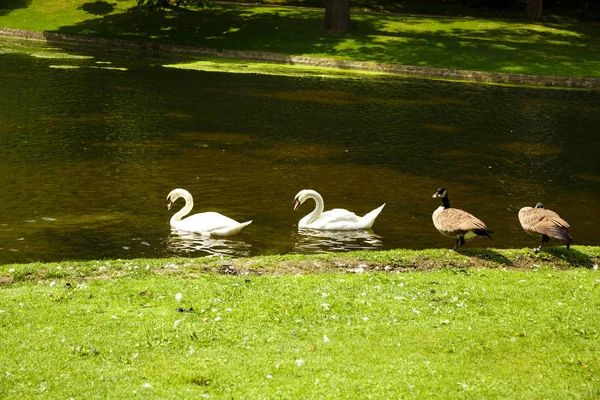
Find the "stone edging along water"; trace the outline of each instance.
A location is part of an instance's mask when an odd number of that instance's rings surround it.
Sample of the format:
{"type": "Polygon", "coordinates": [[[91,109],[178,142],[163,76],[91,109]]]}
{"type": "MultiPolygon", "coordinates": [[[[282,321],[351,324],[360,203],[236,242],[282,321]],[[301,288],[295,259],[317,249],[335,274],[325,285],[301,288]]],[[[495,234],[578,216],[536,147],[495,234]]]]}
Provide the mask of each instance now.
{"type": "Polygon", "coordinates": [[[600,89],[600,78],[544,76],[491,72],[447,69],[441,68],[361,61],[327,58],[322,58],[255,51],[243,51],[207,48],[149,42],[103,38],[47,32],[39,32],[4,28],[0,28],[0,37],[7,37],[20,39],[26,41],[43,41],[80,46],[92,46],[112,50],[116,49],[148,53],[166,53],[185,54],[286,64],[312,66],[322,68],[332,68],[349,70],[379,72],[408,76],[463,81],[517,85],[573,88],[600,89]]]}

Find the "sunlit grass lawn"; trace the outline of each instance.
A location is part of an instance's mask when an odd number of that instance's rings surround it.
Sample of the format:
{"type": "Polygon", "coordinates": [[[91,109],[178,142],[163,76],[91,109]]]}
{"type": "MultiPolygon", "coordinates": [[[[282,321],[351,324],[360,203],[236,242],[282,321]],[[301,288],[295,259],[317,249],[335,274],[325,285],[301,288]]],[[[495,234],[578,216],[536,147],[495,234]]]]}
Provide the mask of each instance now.
{"type": "Polygon", "coordinates": [[[577,76],[600,77],[600,24],[565,22],[561,23],[529,24],[508,20],[460,19],[358,14],[352,14],[353,28],[350,32],[334,35],[323,30],[323,11],[317,10],[256,7],[251,6],[219,5],[211,9],[201,10],[161,11],[150,13],[133,6],[134,1],[104,2],[87,2],[83,0],[32,0],[29,6],[14,9],[0,16],[0,26],[21,29],[138,40],[153,40],[161,42],[225,49],[267,51],[290,54],[385,62],[409,65],[558,76],[577,76]]]}
{"type": "MultiPolygon", "coordinates": [[[[15,282],[0,287],[0,398],[202,398],[366,398],[598,398],[600,394],[600,349],[598,320],[600,277],[593,268],[554,269],[544,265],[560,261],[566,251],[537,255],[530,270],[450,268],[428,272],[399,273],[387,272],[267,275],[227,275],[198,272],[213,262],[174,260],[95,261],[0,267],[1,277],[15,276],[15,282]]],[[[305,258],[296,256],[240,260],[239,264],[260,269],[263,261],[269,270],[284,262],[303,263],[308,270],[335,258],[305,258]]],[[[405,252],[352,254],[355,260],[391,262],[405,252]]],[[[405,256],[444,261],[446,251],[408,252],[405,256]]],[[[511,263],[529,257],[527,251],[497,253],[511,263]]],[[[572,259],[587,263],[596,258],[593,248],[583,249],[572,259]]],[[[472,260],[469,255],[449,254],[451,261],[472,260]]],[[[493,252],[473,254],[494,256],[493,252]]]]}

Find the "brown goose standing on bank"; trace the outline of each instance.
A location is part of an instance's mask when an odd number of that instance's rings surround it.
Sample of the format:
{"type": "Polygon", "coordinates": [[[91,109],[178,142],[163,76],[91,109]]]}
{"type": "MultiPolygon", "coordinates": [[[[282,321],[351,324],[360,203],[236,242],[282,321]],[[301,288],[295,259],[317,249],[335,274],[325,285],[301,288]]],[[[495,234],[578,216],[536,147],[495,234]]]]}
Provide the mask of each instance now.
{"type": "Polygon", "coordinates": [[[432,197],[435,198],[441,198],[442,205],[435,210],[432,216],[434,225],[439,232],[446,236],[456,238],[456,241],[453,250],[465,243],[465,241],[475,237],[490,238],[493,233],[482,221],[470,214],[460,209],[450,208],[450,204],[447,192],[445,188],[439,188],[432,197]]]}
{"type": "Polygon", "coordinates": [[[524,230],[531,235],[541,235],[542,239],[541,244],[538,248],[534,248],[534,251],[540,251],[544,243],[549,241],[551,236],[566,243],[567,250],[574,238],[567,232],[570,225],[555,212],[549,209],[545,209],[542,203],[538,202],[534,208],[530,207],[525,207],[520,210],[518,214],[519,220],[524,230]]]}

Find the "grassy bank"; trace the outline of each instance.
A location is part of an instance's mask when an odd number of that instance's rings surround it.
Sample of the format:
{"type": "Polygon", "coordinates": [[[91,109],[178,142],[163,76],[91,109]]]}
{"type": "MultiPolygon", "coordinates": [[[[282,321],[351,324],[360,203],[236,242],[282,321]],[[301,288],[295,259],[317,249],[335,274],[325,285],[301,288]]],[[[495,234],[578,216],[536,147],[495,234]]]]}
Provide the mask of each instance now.
{"type": "Polygon", "coordinates": [[[550,268],[558,270],[566,270],[574,268],[592,269],[600,263],[600,247],[590,246],[574,246],[569,250],[563,247],[550,247],[537,254],[529,249],[466,249],[454,252],[445,249],[413,250],[400,249],[384,251],[357,251],[346,253],[334,253],[310,255],[282,255],[247,258],[228,258],[208,257],[192,259],[188,258],[148,259],[93,261],[68,261],[57,263],[36,263],[5,265],[0,265],[0,285],[52,279],[88,280],[93,279],[114,279],[124,277],[145,277],[155,274],[176,277],[191,278],[206,274],[247,275],[276,275],[330,273],[355,273],[357,269],[361,272],[423,272],[451,268],[470,269],[474,268],[518,270],[530,271],[540,268],[550,268]]]}
{"type": "Polygon", "coordinates": [[[222,5],[206,10],[193,9],[176,11],[169,10],[150,13],[133,6],[133,2],[91,2],[83,0],[33,0],[27,6],[15,7],[0,14],[0,27],[134,40],[188,45],[233,50],[267,51],[289,54],[445,68],[555,76],[600,77],[600,24],[567,22],[552,22],[541,24],[527,24],[509,20],[457,19],[387,15],[352,14],[353,28],[350,32],[334,35],[322,30],[323,12],[319,10],[222,5]]]}
{"type": "Polygon", "coordinates": [[[600,349],[596,314],[600,303],[598,270],[600,248],[577,247],[571,252],[554,248],[536,255],[528,250],[468,250],[458,254],[444,250],[371,252],[304,257],[286,256],[231,260],[211,259],[120,260],[1,266],[0,318],[3,334],[0,343],[0,398],[92,398],[257,398],[262,397],[309,398],[371,397],[380,398],[597,398],[600,394],[600,349]]]}

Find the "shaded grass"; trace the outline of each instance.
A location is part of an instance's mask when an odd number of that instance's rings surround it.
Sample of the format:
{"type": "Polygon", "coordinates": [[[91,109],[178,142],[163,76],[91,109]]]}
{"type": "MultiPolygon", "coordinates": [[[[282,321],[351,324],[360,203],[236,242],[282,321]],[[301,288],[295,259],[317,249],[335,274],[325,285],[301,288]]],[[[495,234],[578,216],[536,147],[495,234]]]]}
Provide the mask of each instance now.
{"type": "MultiPolygon", "coordinates": [[[[532,270],[455,268],[407,274],[385,273],[254,275],[207,274],[190,275],[190,268],[207,268],[229,260],[155,260],[85,262],[90,270],[78,269],[72,263],[31,265],[30,272],[45,270],[42,281],[22,279],[0,289],[0,325],[3,331],[0,356],[0,396],[18,398],[41,396],[48,398],[198,398],[203,395],[220,398],[257,398],[261,397],[310,398],[372,397],[379,398],[594,398],[600,395],[600,348],[595,314],[600,305],[598,272],[587,268],[556,270],[540,264],[532,270]],[[181,292],[181,303],[174,297],[181,292]]],[[[411,252],[353,253],[355,260],[370,263],[415,257],[411,252]]],[[[517,266],[527,251],[489,251],[474,252],[479,259],[501,255],[517,266]]],[[[300,263],[301,257],[252,258],[254,269],[287,261],[300,263]]],[[[597,248],[579,248],[573,259],[599,257],[597,248]]],[[[303,259],[312,270],[315,262],[335,261],[335,257],[308,257],[303,259]]],[[[559,260],[564,252],[553,249],[539,259],[559,260]]],[[[441,262],[441,250],[421,254],[441,262]]],[[[2,266],[3,275],[8,268],[20,271],[26,266],[2,266]]],[[[452,254],[457,261],[466,255],[452,254]]]]}
{"type": "Polygon", "coordinates": [[[221,5],[211,9],[202,10],[188,9],[176,11],[168,10],[150,13],[124,2],[108,3],[110,7],[91,7],[92,2],[73,0],[58,3],[47,0],[33,0],[30,5],[0,17],[0,26],[22,29],[104,37],[113,39],[150,40],[166,43],[236,50],[266,51],[290,54],[469,70],[491,71],[554,76],[600,77],[600,24],[562,22],[541,24],[528,24],[505,20],[461,19],[383,15],[353,14],[353,31],[335,35],[326,33],[323,28],[323,11],[317,10],[221,5]]]}

